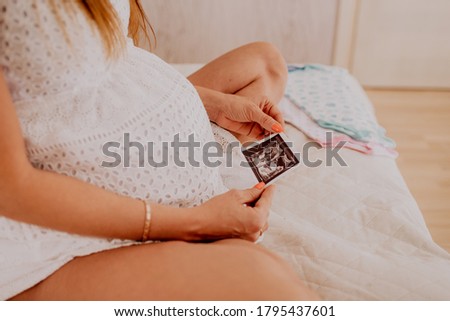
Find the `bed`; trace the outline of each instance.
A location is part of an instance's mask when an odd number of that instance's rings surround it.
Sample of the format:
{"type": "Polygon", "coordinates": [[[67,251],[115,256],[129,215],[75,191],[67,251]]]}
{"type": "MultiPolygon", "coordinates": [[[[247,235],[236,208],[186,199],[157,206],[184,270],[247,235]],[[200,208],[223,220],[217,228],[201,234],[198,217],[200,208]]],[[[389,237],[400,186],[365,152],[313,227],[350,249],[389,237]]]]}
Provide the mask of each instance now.
{"type": "MultiPolygon", "coordinates": [[[[393,158],[367,155],[348,149],[342,149],[340,153],[348,166],[344,167],[334,163],[332,167],[320,166],[316,168],[301,166],[286,177],[277,182],[278,188],[270,219],[270,227],[261,244],[282,256],[291,264],[301,278],[325,300],[450,300],[450,255],[433,241],[418,207],[403,179],[393,158]]],[[[294,145],[294,149],[301,150],[305,143],[310,141],[301,131],[287,124],[286,133],[294,145]]],[[[201,65],[179,64],[173,66],[186,76],[198,69],[201,65]]],[[[326,151],[322,148],[311,148],[309,158],[326,161],[326,151]]],[[[225,180],[228,187],[242,187],[242,181],[230,174],[225,180]]]]}

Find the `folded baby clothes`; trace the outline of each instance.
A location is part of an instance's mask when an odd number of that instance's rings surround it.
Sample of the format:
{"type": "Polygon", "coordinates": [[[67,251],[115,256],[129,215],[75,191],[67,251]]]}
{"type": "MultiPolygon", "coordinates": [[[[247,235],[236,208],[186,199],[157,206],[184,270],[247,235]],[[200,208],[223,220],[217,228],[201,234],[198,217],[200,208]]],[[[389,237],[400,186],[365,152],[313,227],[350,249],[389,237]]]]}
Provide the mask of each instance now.
{"type": "Polygon", "coordinates": [[[394,141],[387,137],[384,130],[377,122],[372,105],[360,85],[346,70],[341,68],[321,65],[289,65],[289,74],[286,92],[286,96],[300,109],[310,117],[321,127],[342,133],[358,141],[381,146],[391,150],[396,147],[394,141]]]}
{"type": "Polygon", "coordinates": [[[392,157],[390,158],[395,158],[399,155],[395,150],[387,148],[376,143],[368,143],[355,140],[345,134],[321,127],[315,122],[301,109],[300,109],[286,97],[284,97],[279,104],[280,109],[283,114],[285,121],[291,124],[303,132],[304,134],[322,147],[335,147],[342,143],[344,143],[342,147],[358,151],[365,154],[392,157]]]}

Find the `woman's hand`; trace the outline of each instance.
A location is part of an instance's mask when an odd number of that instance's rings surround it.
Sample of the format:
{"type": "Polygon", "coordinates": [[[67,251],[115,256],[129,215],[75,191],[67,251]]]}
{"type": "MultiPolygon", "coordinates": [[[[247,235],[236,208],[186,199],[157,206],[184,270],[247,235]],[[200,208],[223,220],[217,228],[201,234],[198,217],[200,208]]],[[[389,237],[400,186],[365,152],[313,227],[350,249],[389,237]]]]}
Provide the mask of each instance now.
{"type": "Polygon", "coordinates": [[[231,190],[226,193],[213,198],[197,208],[199,217],[200,227],[196,234],[195,238],[199,240],[215,240],[229,238],[239,238],[255,242],[268,228],[268,217],[275,189],[273,185],[262,191],[263,183],[259,183],[256,187],[245,190],[231,190]]]}
{"type": "Polygon", "coordinates": [[[283,132],[284,121],[282,115],[277,106],[270,101],[267,97],[256,97],[252,99],[237,95],[229,94],[225,95],[223,104],[216,111],[215,116],[212,120],[222,127],[238,134],[247,136],[253,138],[260,139],[272,132],[278,133],[283,132]]]}
{"type": "Polygon", "coordinates": [[[283,132],[284,122],[283,116],[277,106],[265,96],[249,98],[233,94],[226,94],[201,87],[196,87],[211,120],[226,129],[237,134],[247,136],[254,139],[261,139],[269,133],[274,132],[278,133],[283,132]]]}

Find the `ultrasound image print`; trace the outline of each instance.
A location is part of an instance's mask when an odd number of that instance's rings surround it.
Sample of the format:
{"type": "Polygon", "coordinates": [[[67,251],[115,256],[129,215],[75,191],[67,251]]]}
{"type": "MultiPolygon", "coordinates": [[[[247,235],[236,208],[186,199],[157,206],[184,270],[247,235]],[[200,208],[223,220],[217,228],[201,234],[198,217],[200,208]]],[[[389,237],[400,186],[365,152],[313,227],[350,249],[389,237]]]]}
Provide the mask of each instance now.
{"type": "Polygon", "coordinates": [[[260,142],[256,143],[243,150],[243,153],[251,167],[252,170],[259,181],[267,184],[280,176],[290,169],[299,164],[298,160],[281,136],[278,134],[260,142]]]}

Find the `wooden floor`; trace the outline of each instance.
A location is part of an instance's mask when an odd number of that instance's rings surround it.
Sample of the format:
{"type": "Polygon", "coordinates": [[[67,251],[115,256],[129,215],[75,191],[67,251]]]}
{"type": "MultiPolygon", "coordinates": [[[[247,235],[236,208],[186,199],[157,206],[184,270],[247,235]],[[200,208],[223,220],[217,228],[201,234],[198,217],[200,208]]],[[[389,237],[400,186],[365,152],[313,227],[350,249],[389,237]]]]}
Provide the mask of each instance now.
{"type": "Polygon", "coordinates": [[[381,125],[387,129],[388,135],[397,142],[400,155],[398,161],[399,167],[412,193],[418,202],[434,240],[450,253],[450,92],[391,91],[367,90],[369,97],[375,106],[377,116],[381,125]]]}

